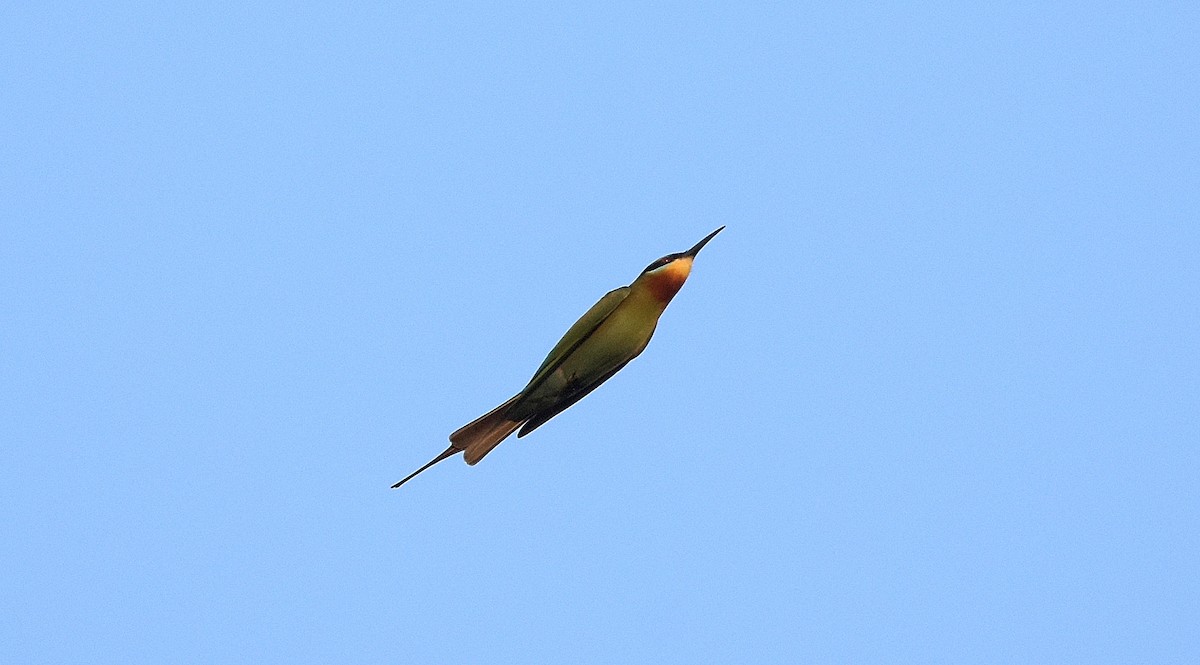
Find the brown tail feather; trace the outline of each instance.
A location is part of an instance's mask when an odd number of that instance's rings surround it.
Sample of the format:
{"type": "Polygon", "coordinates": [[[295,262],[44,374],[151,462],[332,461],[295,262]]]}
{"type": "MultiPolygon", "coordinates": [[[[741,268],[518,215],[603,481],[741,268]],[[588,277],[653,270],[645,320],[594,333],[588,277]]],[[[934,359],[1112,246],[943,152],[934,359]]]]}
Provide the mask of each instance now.
{"type": "Polygon", "coordinates": [[[391,487],[398,488],[425,470],[443,460],[460,452],[464,452],[464,458],[470,466],[477,463],[501,442],[525,422],[525,420],[508,420],[505,416],[505,412],[516,400],[519,395],[512,398],[488,413],[455,431],[450,437],[451,445],[441,454],[391,487]]]}
{"type": "Polygon", "coordinates": [[[521,425],[525,420],[510,420],[505,417],[506,411],[516,401],[518,396],[514,397],[451,434],[450,439],[452,446],[465,451],[464,458],[469,466],[477,463],[521,425]]]}

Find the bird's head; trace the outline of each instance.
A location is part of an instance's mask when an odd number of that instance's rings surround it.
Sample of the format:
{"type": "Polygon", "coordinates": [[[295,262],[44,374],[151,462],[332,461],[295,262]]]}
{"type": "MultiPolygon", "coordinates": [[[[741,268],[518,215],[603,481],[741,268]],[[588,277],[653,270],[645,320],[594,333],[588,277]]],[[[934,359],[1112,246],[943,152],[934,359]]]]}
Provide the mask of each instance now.
{"type": "Polygon", "coordinates": [[[664,303],[669,302],[682,286],[689,275],[695,257],[703,247],[725,227],[723,226],[708,235],[687,251],[667,255],[651,263],[638,277],[636,281],[643,283],[654,297],[664,303]]]}

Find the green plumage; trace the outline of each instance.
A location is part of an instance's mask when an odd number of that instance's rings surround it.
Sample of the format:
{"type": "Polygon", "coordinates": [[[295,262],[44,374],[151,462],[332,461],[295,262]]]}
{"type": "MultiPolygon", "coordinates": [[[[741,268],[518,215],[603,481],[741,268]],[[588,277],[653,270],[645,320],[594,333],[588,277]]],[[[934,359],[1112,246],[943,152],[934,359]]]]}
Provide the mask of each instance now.
{"type": "Polygon", "coordinates": [[[648,266],[631,285],[610,291],[577,320],[552,349],[526,386],[515,396],[451,434],[449,447],[441,454],[393,486],[398,487],[438,462],[462,451],[467,464],[475,464],[519,428],[518,437],[526,435],[581,399],[613,375],[644,350],[653,335],[659,318],[690,272],[693,259],[703,246],[725,227],[721,227],[685,252],[666,256],[648,266]]]}
{"type": "Polygon", "coordinates": [[[525,421],[518,435],[522,437],[573,404],[600,385],[641,352],[649,342],[665,303],[656,302],[641,290],[623,287],[605,295],[574,324],[557,344],[505,415],[508,420],[525,421]]]}
{"type": "Polygon", "coordinates": [[[629,286],[624,286],[611,291],[604,296],[576,321],[553,348],[539,367],[524,390],[527,391],[557,367],[559,363],[577,347],[625,298],[629,291],[629,286]]]}

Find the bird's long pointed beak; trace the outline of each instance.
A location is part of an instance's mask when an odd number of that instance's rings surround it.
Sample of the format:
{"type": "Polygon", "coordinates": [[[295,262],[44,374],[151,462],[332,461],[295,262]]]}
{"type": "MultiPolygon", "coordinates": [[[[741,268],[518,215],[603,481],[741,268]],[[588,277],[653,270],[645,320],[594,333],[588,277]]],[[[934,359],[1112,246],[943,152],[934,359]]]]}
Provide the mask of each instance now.
{"type": "Polygon", "coordinates": [[[726,227],[722,226],[708,235],[694,246],[682,254],[685,256],[690,257],[695,257],[704,246],[714,237],[726,227]]]}

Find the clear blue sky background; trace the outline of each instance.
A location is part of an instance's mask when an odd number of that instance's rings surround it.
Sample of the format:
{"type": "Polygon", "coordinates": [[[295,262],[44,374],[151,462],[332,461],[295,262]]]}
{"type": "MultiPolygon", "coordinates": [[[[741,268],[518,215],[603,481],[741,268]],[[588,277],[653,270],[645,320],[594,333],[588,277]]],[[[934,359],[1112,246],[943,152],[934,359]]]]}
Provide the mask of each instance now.
{"type": "Polygon", "coordinates": [[[0,9],[0,263],[3,419],[0,452],[0,661],[9,663],[324,662],[1200,663],[1200,13],[1186,3],[995,4],[609,3],[152,4],[22,2],[0,9]],[[387,486],[443,449],[448,433],[519,390],[557,337],[602,294],[722,224],[643,355],[597,392],[528,438],[508,441],[477,468],[447,461],[398,492],[387,486]]]}

